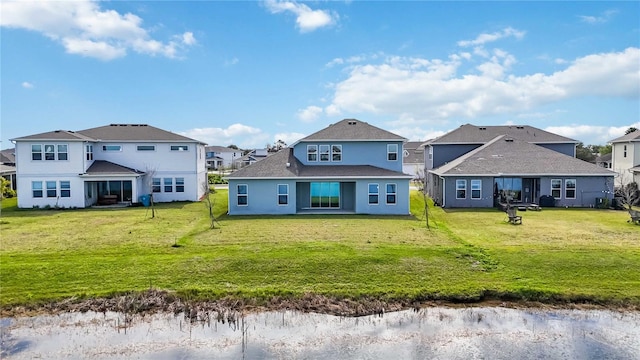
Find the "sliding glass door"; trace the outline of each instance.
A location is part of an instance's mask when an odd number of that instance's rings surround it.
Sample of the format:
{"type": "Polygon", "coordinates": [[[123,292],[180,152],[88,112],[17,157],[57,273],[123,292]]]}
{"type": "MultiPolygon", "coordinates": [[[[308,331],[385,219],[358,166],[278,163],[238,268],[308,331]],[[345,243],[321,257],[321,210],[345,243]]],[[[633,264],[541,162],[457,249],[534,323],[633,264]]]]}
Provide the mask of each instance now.
{"type": "Polygon", "coordinates": [[[340,208],[340,182],[316,182],[311,184],[310,188],[311,206],[313,208],[340,208]]]}

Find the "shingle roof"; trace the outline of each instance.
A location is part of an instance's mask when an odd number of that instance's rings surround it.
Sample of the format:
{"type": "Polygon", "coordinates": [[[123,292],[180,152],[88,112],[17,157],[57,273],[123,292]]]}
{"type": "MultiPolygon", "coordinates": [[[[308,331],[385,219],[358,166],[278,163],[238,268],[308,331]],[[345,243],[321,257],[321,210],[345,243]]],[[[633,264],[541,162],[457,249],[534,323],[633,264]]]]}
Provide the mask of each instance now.
{"type": "Polygon", "coordinates": [[[390,132],[371,125],[365,122],[355,119],[344,119],[304,138],[297,142],[320,141],[332,141],[336,140],[345,141],[365,141],[369,140],[392,141],[406,141],[406,138],[400,136],[390,132]]]}
{"type": "Polygon", "coordinates": [[[625,135],[609,141],[609,143],[627,142],[634,141],[640,141],[640,130],[636,130],[625,135]]]}
{"type": "Polygon", "coordinates": [[[202,142],[145,124],[111,124],[104,126],[78,131],[59,130],[21,137],[13,140],[54,140],[77,141],[120,141],[151,142],[159,141],[166,142],[202,142]]]}
{"type": "Polygon", "coordinates": [[[596,158],[596,162],[610,162],[612,159],[612,153],[607,153],[609,154],[605,154],[596,158]]]}
{"type": "Polygon", "coordinates": [[[400,178],[411,177],[403,173],[389,170],[367,165],[344,165],[306,166],[299,161],[293,154],[293,148],[286,148],[262,160],[237,171],[228,176],[228,178],[317,178],[340,177],[393,177],[400,178]]]}
{"type": "Polygon", "coordinates": [[[9,148],[11,149],[7,149],[0,151],[0,163],[15,163],[15,148],[9,148]]]}
{"type": "Polygon", "coordinates": [[[140,175],[144,174],[144,172],[134,169],[117,164],[108,161],[100,160],[95,160],[91,166],[87,169],[86,174],[91,175],[140,175]]]}
{"type": "Polygon", "coordinates": [[[17,172],[16,171],[16,167],[14,166],[7,165],[3,164],[0,164],[0,174],[4,175],[17,172]]]}
{"type": "Polygon", "coordinates": [[[403,164],[409,164],[424,163],[424,147],[420,146],[425,142],[419,141],[421,142],[407,142],[403,144],[403,164]],[[407,151],[408,155],[404,157],[404,151],[407,151]]]}
{"type": "Polygon", "coordinates": [[[612,176],[616,173],[591,163],[524,141],[502,135],[495,138],[486,144],[432,171],[434,173],[442,176],[470,175],[502,176],[565,175],[572,176],[605,175],[612,176]]]}
{"type": "Polygon", "coordinates": [[[483,144],[489,142],[497,136],[503,135],[507,135],[513,138],[533,143],[578,143],[577,140],[572,139],[542,130],[531,126],[525,125],[491,126],[477,126],[469,124],[465,124],[450,132],[428,142],[430,144],[450,144],[454,143],[483,144]]]}
{"type": "Polygon", "coordinates": [[[242,152],[242,150],[235,149],[227,147],[221,146],[206,146],[205,149],[206,152],[230,152],[228,153],[235,152],[242,152]]]}

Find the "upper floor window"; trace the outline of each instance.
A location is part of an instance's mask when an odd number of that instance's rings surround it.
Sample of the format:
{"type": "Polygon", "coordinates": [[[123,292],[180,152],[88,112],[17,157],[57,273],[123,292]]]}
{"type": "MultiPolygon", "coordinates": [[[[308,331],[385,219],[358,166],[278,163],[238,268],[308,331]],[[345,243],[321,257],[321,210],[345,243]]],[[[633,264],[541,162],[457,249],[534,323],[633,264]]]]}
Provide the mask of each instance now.
{"type": "Polygon", "coordinates": [[[575,199],[576,197],[576,179],[566,179],[565,182],[565,198],[568,199],[575,199]]]}
{"type": "Polygon", "coordinates": [[[551,179],[551,196],[557,199],[561,198],[562,180],[560,179],[551,179]]]}
{"type": "Polygon", "coordinates": [[[624,145],[623,151],[624,149],[623,156],[624,157],[626,158],[627,156],[627,145],[624,145]]]}
{"type": "Polygon", "coordinates": [[[396,161],[398,158],[398,144],[387,144],[387,160],[392,161],[396,161]]]}
{"type": "Polygon", "coordinates": [[[31,146],[32,156],[32,160],[42,160],[42,145],[37,144],[35,144],[31,146]]]}
{"type": "Polygon", "coordinates": [[[317,145],[307,145],[307,161],[309,162],[313,162],[317,161],[317,145]]]}
{"type": "Polygon", "coordinates": [[[138,145],[137,147],[137,151],[155,151],[155,146],[153,145],[138,145]]]}
{"type": "Polygon", "coordinates": [[[342,145],[332,145],[332,161],[336,162],[340,162],[342,159],[342,145]]]}
{"type": "Polygon", "coordinates": [[[45,160],[55,160],[55,145],[51,144],[45,144],[44,146],[44,150],[45,160]]]}
{"type": "Polygon", "coordinates": [[[386,185],[386,203],[389,204],[396,204],[396,195],[397,193],[396,184],[390,183],[386,185]]]}
{"type": "Polygon", "coordinates": [[[432,159],[433,155],[433,148],[432,146],[428,146],[428,159],[432,159]]]}
{"type": "Polygon", "coordinates": [[[330,153],[329,155],[330,149],[330,145],[320,145],[319,147],[320,157],[320,161],[323,162],[328,162],[330,159],[330,153]]]}
{"type": "Polygon", "coordinates": [[[102,148],[103,151],[122,151],[122,146],[120,145],[103,145],[102,148]]]}
{"type": "Polygon", "coordinates": [[[171,151],[188,151],[188,146],[186,145],[172,145],[170,148],[171,151]]]}
{"type": "Polygon", "coordinates": [[[57,156],[58,160],[68,160],[68,146],[65,144],[60,144],[58,145],[57,146],[57,156]]]}
{"type": "Polygon", "coordinates": [[[471,180],[471,199],[481,199],[482,180],[471,180]]]}
{"type": "Polygon", "coordinates": [[[368,184],[368,203],[371,205],[377,205],[379,202],[379,184],[375,183],[372,183],[368,184]]]}
{"type": "Polygon", "coordinates": [[[458,180],[456,180],[456,199],[466,199],[466,191],[467,181],[462,179],[458,180]]]}
{"type": "Polygon", "coordinates": [[[90,160],[89,161],[93,160],[93,145],[86,145],[86,160],[90,160]]]}

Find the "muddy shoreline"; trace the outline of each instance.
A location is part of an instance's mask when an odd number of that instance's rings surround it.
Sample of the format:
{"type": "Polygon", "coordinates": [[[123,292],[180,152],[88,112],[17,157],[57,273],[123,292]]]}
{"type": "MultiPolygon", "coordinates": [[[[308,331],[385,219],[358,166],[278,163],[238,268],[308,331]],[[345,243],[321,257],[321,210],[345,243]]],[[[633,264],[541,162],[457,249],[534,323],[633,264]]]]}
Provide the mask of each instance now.
{"type": "Polygon", "coordinates": [[[633,311],[640,311],[640,305],[615,303],[616,304],[597,303],[586,301],[575,302],[564,300],[538,301],[484,297],[475,299],[452,299],[417,301],[413,300],[385,300],[367,297],[354,299],[331,297],[314,294],[306,294],[299,298],[289,297],[273,297],[269,300],[229,297],[213,300],[185,300],[173,293],[165,290],[150,289],[140,292],[134,292],[107,298],[91,298],[87,299],[71,298],[44,304],[14,306],[0,308],[0,317],[23,317],[70,312],[117,312],[134,315],[142,315],[156,313],[182,313],[191,319],[214,318],[219,320],[234,319],[243,314],[270,311],[281,311],[286,310],[351,317],[373,315],[404,310],[438,306],[443,307],[494,307],[552,309],[575,309],[586,310],[603,309],[622,312],[633,311]]]}

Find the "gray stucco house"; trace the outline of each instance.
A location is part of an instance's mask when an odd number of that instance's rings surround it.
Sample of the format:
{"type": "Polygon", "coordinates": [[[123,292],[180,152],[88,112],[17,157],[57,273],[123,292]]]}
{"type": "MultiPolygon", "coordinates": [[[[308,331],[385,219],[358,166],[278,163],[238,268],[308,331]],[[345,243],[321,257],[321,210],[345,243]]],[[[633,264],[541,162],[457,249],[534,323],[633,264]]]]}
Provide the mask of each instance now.
{"type": "Polygon", "coordinates": [[[412,176],[402,173],[402,151],[405,138],[356,119],[345,119],[306,137],[266,158],[239,170],[228,176],[229,186],[229,215],[334,213],[409,215],[409,182],[412,176]]]}
{"type": "Polygon", "coordinates": [[[430,195],[442,207],[492,207],[507,200],[515,204],[540,203],[540,197],[551,197],[555,206],[584,207],[594,206],[599,199],[613,197],[615,172],[575,158],[575,147],[578,141],[529,126],[476,126],[467,124],[440,137],[425,143],[425,165],[428,182],[427,188],[430,195]]]}

